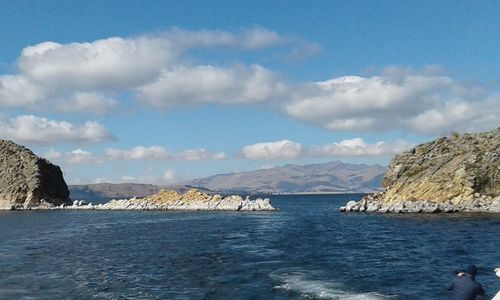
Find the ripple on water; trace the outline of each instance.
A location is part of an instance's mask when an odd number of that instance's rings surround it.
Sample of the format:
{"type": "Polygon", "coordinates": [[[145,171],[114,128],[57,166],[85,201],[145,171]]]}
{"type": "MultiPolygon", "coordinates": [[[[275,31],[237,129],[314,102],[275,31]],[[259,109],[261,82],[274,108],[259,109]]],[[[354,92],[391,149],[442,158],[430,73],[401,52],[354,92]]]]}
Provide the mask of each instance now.
{"type": "Polygon", "coordinates": [[[499,282],[491,270],[500,262],[498,227],[500,216],[448,216],[396,216],[353,214],[338,214],[335,209],[346,202],[346,195],[325,196],[278,197],[272,200],[281,210],[272,213],[111,211],[93,212],[85,211],[0,213],[0,299],[65,299],[69,298],[88,299],[304,299],[390,299],[393,294],[399,299],[441,300],[450,296],[442,288],[453,276],[452,271],[470,263],[478,265],[480,272],[478,279],[491,295],[495,293],[499,282]]]}
{"type": "Polygon", "coordinates": [[[279,290],[283,290],[289,293],[297,294],[304,298],[317,299],[367,300],[398,299],[394,296],[384,295],[373,292],[368,292],[362,293],[351,291],[341,284],[333,280],[323,279],[325,276],[316,271],[308,271],[298,268],[276,270],[271,274],[271,278],[279,283],[274,288],[279,290]]]}

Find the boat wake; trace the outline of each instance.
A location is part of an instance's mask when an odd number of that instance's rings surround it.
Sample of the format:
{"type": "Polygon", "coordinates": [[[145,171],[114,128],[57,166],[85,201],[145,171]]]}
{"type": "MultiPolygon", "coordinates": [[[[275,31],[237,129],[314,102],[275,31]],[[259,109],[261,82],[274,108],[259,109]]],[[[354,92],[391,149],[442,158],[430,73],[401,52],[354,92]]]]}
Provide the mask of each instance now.
{"type": "Polygon", "coordinates": [[[383,295],[375,292],[359,293],[348,291],[346,289],[342,284],[334,282],[316,279],[304,272],[294,270],[296,271],[281,272],[277,272],[271,275],[272,278],[280,282],[280,283],[273,288],[299,294],[302,297],[308,299],[324,299],[347,300],[372,300],[393,299],[397,299],[397,296],[383,295]]]}

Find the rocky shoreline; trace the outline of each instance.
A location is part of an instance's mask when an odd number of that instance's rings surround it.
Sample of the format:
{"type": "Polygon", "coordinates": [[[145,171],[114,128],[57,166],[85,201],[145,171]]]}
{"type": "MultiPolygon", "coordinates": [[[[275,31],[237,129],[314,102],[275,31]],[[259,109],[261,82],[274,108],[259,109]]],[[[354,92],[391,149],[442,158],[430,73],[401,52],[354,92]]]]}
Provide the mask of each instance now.
{"type": "MultiPolygon", "coordinates": [[[[157,194],[143,198],[115,199],[103,204],[95,204],[89,203],[83,200],[75,200],[72,205],[63,205],[55,206],[47,203],[33,208],[29,208],[29,210],[169,210],[192,211],[272,211],[277,210],[271,204],[268,198],[263,199],[259,198],[254,200],[249,199],[249,197],[243,198],[237,195],[233,195],[224,197],[220,195],[211,195],[192,189],[183,194],[180,194],[173,190],[161,190],[157,194]]],[[[14,209],[17,210],[24,210],[24,208],[14,209]]]]}
{"type": "Polygon", "coordinates": [[[416,147],[395,157],[391,162],[388,170],[383,179],[384,192],[366,196],[359,201],[350,201],[339,210],[343,212],[421,213],[479,212],[500,213],[500,128],[488,132],[469,134],[453,134],[449,137],[443,137],[416,147]]]}
{"type": "Polygon", "coordinates": [[[378,200],[380,193],[366,196],[359,201],[350,201],[344,206],[340,207],[339,212],[362,212],[385,213],[455,213],[459,212],[476,213],[500,213],[500,197],[493,198],[488,196],[482,196],[478,193],[472,201],[453,201],[439,202],[420,200],[395,201],[391,203],[386,203],[378,200]]]}

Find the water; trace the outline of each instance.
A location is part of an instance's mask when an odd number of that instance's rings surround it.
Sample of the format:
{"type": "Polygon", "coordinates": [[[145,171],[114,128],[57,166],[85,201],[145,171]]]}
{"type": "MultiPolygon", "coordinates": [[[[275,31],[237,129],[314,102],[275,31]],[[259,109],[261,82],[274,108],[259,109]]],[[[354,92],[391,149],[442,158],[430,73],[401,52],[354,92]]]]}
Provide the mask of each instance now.
{"type": "Polygon", "coordinates": [[[492,270],[500,265],[500,215],[381,215],[337,213],[338,207],[354,197],[346,195],[288,196],[272,197],[273,204],[281,209],[277,212],[237,213],[231,212],[83,211],[0,212],[0,299],[279,299],[450,299],[443,287],[453,278],[453,270],[474,262],[479,268],[478,279],[492,296],[500,287],[500,279],[496,278],[492,270]]]}

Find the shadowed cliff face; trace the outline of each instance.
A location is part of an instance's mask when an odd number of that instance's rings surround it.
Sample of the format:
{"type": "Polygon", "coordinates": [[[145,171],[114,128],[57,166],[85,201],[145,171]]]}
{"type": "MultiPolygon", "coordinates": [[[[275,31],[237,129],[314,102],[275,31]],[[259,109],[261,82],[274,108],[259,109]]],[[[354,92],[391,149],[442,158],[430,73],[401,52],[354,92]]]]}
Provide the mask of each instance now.
{"type": "Polygon", "coordinates": [[[68,188],[64,179],[61,169],[47,160],[36,156],[28,149],[10,141],[0,140],[0,209],[25,208],[66,204],[70,204],[68,188]]]}
{"type": "Polygon", "coordinates": [[[411,201],[421,200],[426,201],[441,202],[450,201],[454,204],[470,201],[480,197],[493,198],[500,196],[500,128],[490,132],[471,134],[454,134],[450,137],[444,137],[428,143],[420,145],[409,151],[396,156],[389,166],[389,169],[382,182],[387,191],[376,197],[383,202],[390,202],[406,200],[411,201]]]}

